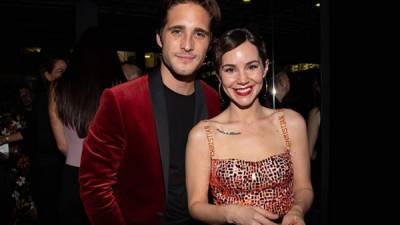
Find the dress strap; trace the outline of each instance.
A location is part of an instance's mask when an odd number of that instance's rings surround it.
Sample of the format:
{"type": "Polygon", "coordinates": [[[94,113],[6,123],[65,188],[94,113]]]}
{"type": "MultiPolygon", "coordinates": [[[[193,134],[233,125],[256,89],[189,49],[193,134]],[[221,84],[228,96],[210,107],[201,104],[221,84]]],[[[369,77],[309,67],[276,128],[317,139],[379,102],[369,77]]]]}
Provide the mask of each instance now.
{"type": "Polygon", "coordinates": [[[289,136],[288,131],[286,124],[286,122],[283,111],[282,109],[278,109],[279,114],[279,121],[283,136],[284,140],[284,143],[286,150],[290,151],[291,144],[289,136]]]}
{"type": "Polygon", "coordinates": [[[209,122],[207,121],[206,120],[207,125],[205,127],[204,125],[204,130],[205,128],[208,144],[210,156],[211,160],[214,156],[214,145],[212,132],[210,128],[209,122]]]}

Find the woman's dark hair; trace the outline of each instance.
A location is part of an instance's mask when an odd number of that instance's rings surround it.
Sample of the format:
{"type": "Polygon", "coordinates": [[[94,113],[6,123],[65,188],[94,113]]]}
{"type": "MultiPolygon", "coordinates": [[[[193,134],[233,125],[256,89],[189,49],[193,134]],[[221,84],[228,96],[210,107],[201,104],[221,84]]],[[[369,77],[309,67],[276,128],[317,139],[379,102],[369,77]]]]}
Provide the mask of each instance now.
{"type": "MultiPolygon", "coordinates": [[[[213,44],[213,59],[215,63],[215,70],[218,72],[222,62],[222,58],[225,53],[230,51],[234,49],[243,43],[247,41],[254,45],[257,48],[259,56],[260,57],[264,67],[266,66],[265,63],[268,57],[267,56],[265,44],[262,37],[246,28],[235,28],[226,32],[219,37],[213,44]]],[[[264,106],[268,107],[267,99],[266,80],[264,79],[262,88],[258,96],[260,103],[264,106]]],[[[229,105],[230,100],[221,87],[220,93],[222,100],[222,107],[225,108],[229,105]]]]}
{"type": "Polygon", "coordinates": [[[84,32],[75,47],[72,54],[70,64],[62,77],[56,81],[55,88],[55,97],[59,116],[65,125],[76,130],[80,138],[86,137],[89,124],[98,108],[99,100],[103,90],[114,85],[122,82],[126,80],[121,67],[117,52],[110,47],[107,34],[100,27],[91,27],[84,32]]]}
{"type": "Polygon", "coordinates": [[[167,18],[168,12],[171,8],[179,4],[191,3],[199,5],[203,7],[209,14],[211,18],[210,29],[212,34],[217,28],[221,20],[221,15],[220,8],[216,0],[163,0],[162,2],[162,6],[159,12],[160,17],[159,27],[158,25],[157,31],[160,35],[162,30],[165,26],[167,22],[167,18]]]}
{"type": "Polygon", "coordinates": [[[40,90],[47,89],[50,84],[50,83],[51,82],[46,79],[45,74],[46,72],[50,73],[54,70],[55,65],[59,60],[63,60],[64,62],[68,64],[68,62],[67,51],[56,49],[45,49],[40,52],[41,57],[41,61],[39,67],[39,71],[41,79],[43,81],[38,83],[38,89],[40,90]]]}

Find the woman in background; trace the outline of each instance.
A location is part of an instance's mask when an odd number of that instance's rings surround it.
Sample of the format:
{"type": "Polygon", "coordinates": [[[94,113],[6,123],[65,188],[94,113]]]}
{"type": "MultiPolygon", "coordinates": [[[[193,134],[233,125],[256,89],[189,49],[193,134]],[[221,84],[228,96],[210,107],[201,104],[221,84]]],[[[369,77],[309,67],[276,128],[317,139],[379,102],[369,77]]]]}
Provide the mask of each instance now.
{"type": "Polygon", "coordinates": [[[59,148],[64,154],[66,158],[62,179],[62,183],[59,206],[60,224],[70,225],[89,224],[89,222],[80,199],[79,190],[78,176],[82,151],[82,143],[87,134],[89,124],[96,112],[102,92],[105,89],[126,80],[121,69],[119,59],[115,50],[111,49],[106,35],[99,27],[92,27],[85,31],[74,49],[69,67],[64,76],[55,83],[50,94],[50,99],[49,110],[52,128],[59,148]]]}
{"type": "Polygon", "coordinates": [[[65,51],[42,50],[43,59],[40,68],[40,74],[42,78],[42,82],[38,83],[37,92],[37,97],[34,101],[32,116],[32,124],[31,131],[34,147],[32,157],[32,175],[33,201],[37,204],[38,216],[38,224],[43,225],[52,225],[57,224],[58,219],[56,207],[57,203],[57,197],[60,191],[60,180],[63,164],[65,158],[60,152],[57,146],[50,124],[48,108],[49,100],[49,90],[51,83],[60,78],[67,68],[67,61],[65,51]]]}

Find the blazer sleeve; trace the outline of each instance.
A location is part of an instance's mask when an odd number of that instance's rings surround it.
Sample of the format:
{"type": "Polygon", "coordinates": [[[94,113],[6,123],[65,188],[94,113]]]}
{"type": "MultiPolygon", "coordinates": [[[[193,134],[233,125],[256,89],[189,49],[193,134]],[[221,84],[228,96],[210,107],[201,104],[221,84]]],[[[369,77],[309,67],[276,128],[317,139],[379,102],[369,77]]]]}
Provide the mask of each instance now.
{"type": "Polygon", "coordinates": [[[123,154],[125,139],[123,123],[121,115],[120,106],[117,101],[116,97],[110,89],[106,89],[103,93],[101,98],[98,110],[90,126],[87,137],[84,141],[79,176],[81,198],[86,211],[92,225],[125,225],[126,221],[116,199],[113,187],[118,181],[118,171],[123,154]]]}

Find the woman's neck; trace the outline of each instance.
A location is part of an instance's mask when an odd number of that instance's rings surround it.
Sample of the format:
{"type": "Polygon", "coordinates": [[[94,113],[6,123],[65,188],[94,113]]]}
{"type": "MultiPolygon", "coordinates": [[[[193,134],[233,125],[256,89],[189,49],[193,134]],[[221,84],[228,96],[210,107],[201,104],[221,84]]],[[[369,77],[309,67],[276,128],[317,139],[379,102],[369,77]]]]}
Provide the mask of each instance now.
{"type": "Polygon", "coordinates": [[[257,101],[256,100],[251,107],[244,109],[238,108],[235,104],[231,103],[231,104],[226,110],[227,116],[227,120],[233,123],[238,123],[249,124],[253,123],[259,119],[260,118],[264,116],[264,107],[257,101]]]}

